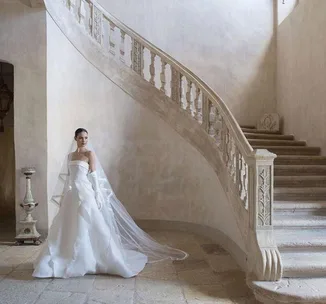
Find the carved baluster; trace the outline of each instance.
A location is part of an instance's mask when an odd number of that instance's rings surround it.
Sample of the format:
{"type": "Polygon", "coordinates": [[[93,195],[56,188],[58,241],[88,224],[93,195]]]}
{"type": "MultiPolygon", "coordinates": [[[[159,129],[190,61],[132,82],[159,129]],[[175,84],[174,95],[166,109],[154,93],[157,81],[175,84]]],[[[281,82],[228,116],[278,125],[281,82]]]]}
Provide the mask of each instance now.
{"type": "Polygon", "coordinates": [[[165,93],[166,79],[165,71],[166,69],[166,64],[167,64],[161,57],[161,70],[160,77],[161,85],[160,92],[161,90],[164,94],[165,93]]]}
{"type": "Polygon", "coordinates": [[[75,16],[75,14],[76,10],[75,12],[76,6],[76,0],[70,0],[68,1],[69,5],[69,9],[75,16]]]}
{"type": "Polygon", "coordinates": [[[217,107],[213,105],[213,104],[210,100],[209,103],[210,107],[209,122],[209,134],[217,140],[218,131],[217,127],[218,115],[219,115],[217,107]]]}
{"type": "Polygon", "coordinates": [[[238,148],[237,149],[237,155],[238,159],[237,164],[237,182],[238,186],[237,188],[239,192],[239,197],[243,202],[245,206],[244,199],[244,193],[243,195],[244,187],[243,181],[244,171],[244,167],[243,158],[238,148]]]}
{"type": "Polygon", "coordinates": [[[110,21],[109,23],[110,27],[109,44],[109,52],[113,55],[115,55],[115,48],[114,35],[115,25],[114,23],[110,21]]]}
{"type": "Polygon", "coordinates": [[[230,140],[229,134],[229,130],[226,125],[224,121],[224,119],[222,124],[223,136],[223,140],[222,151],[224,163],[227,165],[228,163],[228,152],[229,138],[230,140]]]}
{"type": "Polygon", "coordinates": [[[240,198],[241,199],[241,164],[241,157],[242,157],[239,150],[237,146],[235,145],[235,181],[237,191],[240,198]]]}
{"type": "Polygon", "coordinates": [[[232,146],[233,143],[231,135],[229,130],[227,130],[227,134],[228,138],[227,145],[226,155],[227,165],[229,175],[231,178],[232,179],[232,146]]]}
{"type": "Polygon", "coordinates": [[[187,84],[186,101],[186,112],[191,115],[191,105],[192,97],[191,99],[192,95],[191,93],[192,87],[192,81],[188,79],[187,80],[187,84]]]}
{"type": "Polygon", "coordinates": [[[243,160],[244,167],[243,180],[243,189],[244,193],[243,200],[245,208],[248,209],[248,201],[249,197],[248,192],[248,165],[246,164],[244,158],[243,160]]]}
{"type": "Polygon", "coordinates": [[[219,145],[218,146],[219,150],[223,153],[221,154],[225,153],[223,152],[225,147],[225,122],[222,116],[221,118],[221,122],[220,139],[221,141],[219,145]]]}
{"type": "Polygon", "coordinates": [[[154,87],[155,85],[155,59],[156,55],[155,53],[151,51],[150,53],[151,55],[150,73],[150,82],[154,87]]]}
{"type": "Polygon", "coordinates": [[[89,34],[92,35],[93,27],[93,6],[92,4],[87,2],[89,6],[89,11],[88,26],[87,24],[89,34]]]}
{"type": "Polygon", "coordinates": [[[200,115],[199,100],[200,95],[201,91],[199,87],[196,84],[196,92],[194,102],[194,109],[195,113],[194,116],[197,121],[200,121],[201,119],[200,115]]]}
{"type": "Polygon", "coordinates": [[[210,112],[209,105],[209,101],[207,96],[203,94],[202,99],[202,125],[204,129],[208,134],[209,131],[209,116],[210,112]]]}
{"type": "Polygon", "coordinates": [[[79,23],[83,24],[85,27],[86,22],[87,12],[85,6],[85,2],[83,0],[80,2],[80,6],[78,11],[79,19],[79,23]]]}
{"type": "Polygon", "coordinates": [[[144,56],[144,48],[141,44],[140,42],[133,38],[132,40],[131,59],[132,65],[131,63],[131,68],[137,73],[142,76],[143,76],[144,56]]]}
{"type": "Polygon", "coordinates": [[[171,67],[171,99],[177,103],[177,104],[181,105],[181,92],[182,80],[182,76],[179,71],[178,72],[175,68],[171,67]]]}
{"type": "Polygon", "coordinates": [[[180,82],[181,82],[180,87],[180,105],[183,110],[186,108],[185,92],[184,83],[185,76],[181,75],[180,82]]]}
{"type": "Polygon", "coordinates": [[[121,37],[120,46],[120,61],[124,63],[125,63],[125,35],[126,33],[122,30],[120,30],[121,37]]]}
{"type": "Polygon", "coordinates": [[[92,10],[92,35],[96,41],[100,44],[102,43],[102,31],[103,15],[100,9],[98,9],[93,3],[92,10]]]}

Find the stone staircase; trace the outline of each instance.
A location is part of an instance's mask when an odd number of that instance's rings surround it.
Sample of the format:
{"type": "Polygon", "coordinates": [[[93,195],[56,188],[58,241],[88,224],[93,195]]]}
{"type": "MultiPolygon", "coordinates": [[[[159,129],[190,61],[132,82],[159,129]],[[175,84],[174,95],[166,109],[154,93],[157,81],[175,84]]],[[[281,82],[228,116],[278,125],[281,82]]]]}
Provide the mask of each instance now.
{"type": "Polygon", "coordinates": [[[274,212],[273,219],[277,245],[280,252],[284,268],[283,273],[283,278],[309,278],[326,277],[326,157],[320,156],[320,148],[307,146],[305,141],[296,141],[293,135],[284,135],[279,132],[261,131],[247,126],[242,128],[247,139],[254,149],[266,149],[278,155],[274,162],[274,212]]]}

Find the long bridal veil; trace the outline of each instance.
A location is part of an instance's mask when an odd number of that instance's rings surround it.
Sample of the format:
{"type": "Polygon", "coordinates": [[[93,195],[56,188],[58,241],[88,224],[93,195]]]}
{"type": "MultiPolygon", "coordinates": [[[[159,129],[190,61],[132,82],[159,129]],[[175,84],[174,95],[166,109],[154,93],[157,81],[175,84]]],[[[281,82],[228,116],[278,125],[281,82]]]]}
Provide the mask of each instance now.
{"type": "MultiPolygon", "coordinates": [[[[108,238],[114,237],[123,254],[130,250],[138,251],[144,254],[148,257],[148,262],[151,263],[167,259],[180,260],[184,259],[189,255],[183,251],[160,244],[150,237],[147,233],[140,229],[131,217],[123,205],[116,196],[103,169],[97,155],[96,157],[96,170],[102,194],[104,198],[105,202],[101,210],[104,218],[110,230],[108,233],[108,238]]],[[[73,141],[69,152],[62,166],[54,193],[51,199],[54,203],[60,205],[62,199],[67,191],[69,191],[68,164],[69,159],[68,155],[76,149],[75,141],[73,141]]],[[[91,144],[88,142],[88,149],[92,151],[96,154],[91,144]]]]}

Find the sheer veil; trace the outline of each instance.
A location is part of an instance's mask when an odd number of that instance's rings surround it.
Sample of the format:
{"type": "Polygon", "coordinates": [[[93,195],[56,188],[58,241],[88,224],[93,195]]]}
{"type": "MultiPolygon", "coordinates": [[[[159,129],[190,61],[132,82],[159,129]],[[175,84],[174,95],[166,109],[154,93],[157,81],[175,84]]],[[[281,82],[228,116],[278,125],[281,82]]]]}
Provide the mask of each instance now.
{"type": "MultiPolygon", "coordinates": [[[[184,259],[189,255],[183,251],[159,244],[140,228],[137,225],[131,217],[123,205],[116,196],[103,169],[97,155],[96,157],[96,170],[101,190],[105,203],[101,210],[104,218],[110,228],[108,232],[108,238],[114,237],[123,254],[130,250],[138,251],[146,255],[149,263],[155,262],[167,259],[180,260],[184,259]]],[[[55,189],[54,194],[51,199],[54,202],[60,205],[62,199],[67,191],[69,191],[69,178],[68,171],[69,153],[76,151],[76,145],[74,140],[62,166],[55,189]]],[[[96,154],[93,147],[89,141],[87,148],[96,154]]]]}

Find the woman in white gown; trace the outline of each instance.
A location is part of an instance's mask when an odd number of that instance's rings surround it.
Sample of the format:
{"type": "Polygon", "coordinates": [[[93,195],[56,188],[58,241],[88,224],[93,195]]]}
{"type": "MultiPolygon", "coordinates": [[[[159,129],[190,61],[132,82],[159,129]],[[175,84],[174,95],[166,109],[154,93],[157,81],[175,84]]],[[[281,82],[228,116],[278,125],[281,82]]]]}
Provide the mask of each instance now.
{"type": "Polygon", "coordinates": [[[41,278],[50,277],[66,278],[101,273],[117,275],[127,278],[137,275],[144,267],[146,263],[154,262],[170,258],[178,260],[184,259],[188,256],[185,252],[159,244],[137,226],[115,195],[93,151],[88,150],[87,146],[88,140],[88,132],[84,129],[77,129],[75,133],[75,139],[77,143],[77,149],[68,155],[68,173],[58,213],[54,219],[47,238],[39,255],[34,264],[33,276],[41,278]]]}

